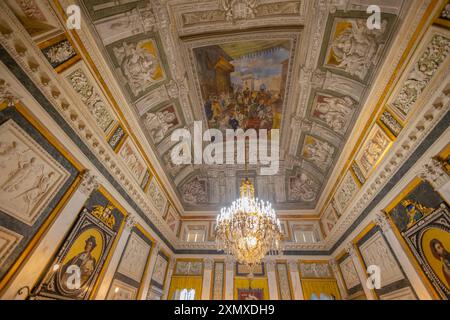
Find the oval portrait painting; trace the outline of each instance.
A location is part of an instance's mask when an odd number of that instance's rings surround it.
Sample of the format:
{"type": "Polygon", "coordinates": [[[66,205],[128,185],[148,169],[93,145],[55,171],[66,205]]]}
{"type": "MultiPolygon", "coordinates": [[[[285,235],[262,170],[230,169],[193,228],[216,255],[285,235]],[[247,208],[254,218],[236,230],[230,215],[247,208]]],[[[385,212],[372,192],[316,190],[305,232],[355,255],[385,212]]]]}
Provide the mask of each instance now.
{"type": "Polygon", "coordinates": [[[104,241],[101,232],[95,228],[88,228],[80,233],[72,243],[62,263],[59,271],[58,282],[60,289],[67,294],[77,294],[82,289],[95,273],[96,267],[101,258],[104,246],[104,241]]]}
{"type": "Polygon", "coordinates": [[[422,249],[426,260],[431,267],[434,272],[445,286],[450,290],[450,233],[444,230],[436,228],[431,228],[425,232],[422,237],[422,249]]]}

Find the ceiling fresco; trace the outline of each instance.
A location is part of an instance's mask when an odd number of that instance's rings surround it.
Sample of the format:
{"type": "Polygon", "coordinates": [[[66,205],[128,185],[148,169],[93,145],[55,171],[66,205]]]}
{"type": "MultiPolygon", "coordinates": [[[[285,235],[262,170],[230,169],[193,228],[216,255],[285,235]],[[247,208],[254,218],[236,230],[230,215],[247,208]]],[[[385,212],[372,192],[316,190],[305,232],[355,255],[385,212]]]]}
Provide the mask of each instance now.
{"type": "MultiPolygon", "coordinates": [[[[202,121],[204,127],[219,129],[281,129],[280,168],[276,176],[260,176],[258,166],[249,165],[248,176],[254,181],[257,195],[273,202],[277,210],[312,210],[316,207],[336,163],[373,84],[373,80],[386,56],[404,1],[394,1],[383,15],[380,29],[369,30],[366,26],[367,13],[358,6],[348,7],[325,5],[321,2],[259,0],[250,2],[243,0],[231,1],[233,7],[228,7],[218,0],[203,1],[177,0],[127,1],[84,1],[84,11],[93,24],[91,30],[124,95],[131,106],[163,168],[186,212],[214,212],[236,198],[240,181],[245,174],[243,165],[176,165],[171,162],[170,155],[175,143],[169,137],[176,128],[192,129],[194,120],[202,121]]],[[[361,159],[363,169],[370,159],[365,154],[361,159]]]]}
{"type": "Polygon", "coordinates": [[[241,42],[203,47],[194,49],[205,115],[207,119],[209,128],[222,129],[279,129],[281,122],[283,103],[286,90],[287,71],[289,65],[290,45],[288,41],[255,41],[251,42],[241,42]]]}

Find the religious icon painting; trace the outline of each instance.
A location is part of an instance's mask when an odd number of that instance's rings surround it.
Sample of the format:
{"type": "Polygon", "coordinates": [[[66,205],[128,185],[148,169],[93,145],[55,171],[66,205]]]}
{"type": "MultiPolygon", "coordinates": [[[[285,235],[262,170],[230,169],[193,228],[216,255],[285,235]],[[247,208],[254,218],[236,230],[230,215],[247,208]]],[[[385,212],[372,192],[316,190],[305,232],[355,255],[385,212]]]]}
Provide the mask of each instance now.
{"type": "MultiPolygon", "coordinates": [[[[40,299],[88,300],[92,294],[110,251],[123,217],[122,213],[110,203],[106,204],[88,205],[83,209],[77,221],[66,239],[58,251],[56,258],[46,272],[41,284],[36,289],[37,293],[40,299]]],[[[100,193],[97,190],[95,197],[100,193]]]]}
{"type": "Polygon", "coordinates": [[[450,299],[450,217],[448,204],[444,200],[433,188],[428,182],[416,177],[406,188],[385,210],[406,243],[424,274],[438,294],[442,299],[450,299]]]}
{"type": "Polygon", "coordinates": [[[403,233],[407,243],[425,274],[441,298],[449,300],[450,296],[450,215],[448,206],[443,205],[430,214],[426,216],[418,223],[403,233]]]}

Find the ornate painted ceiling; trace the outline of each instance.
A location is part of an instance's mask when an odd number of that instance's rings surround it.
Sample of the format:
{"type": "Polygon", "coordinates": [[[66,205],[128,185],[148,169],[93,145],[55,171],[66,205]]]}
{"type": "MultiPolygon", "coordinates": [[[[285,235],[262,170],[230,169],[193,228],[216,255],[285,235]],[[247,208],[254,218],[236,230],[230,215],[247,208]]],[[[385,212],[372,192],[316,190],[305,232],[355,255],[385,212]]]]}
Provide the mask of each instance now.
{"type": "Polygon", "coordinates": [[[367,96],[374,86],[373,81],[383,61],[409,1],[377,1],[383,8],[381,28],[370,30],[366,25],[368,15],[364,9],[367,1],[217,0],[156,0],[134,1],[84,0],[84,13],[91,22],[90,32],[115,76],[116,81],[131,108],[186,212],[214,211],[236,198],[239,184],[245,173],[243,165],[176,165],[171,162],[170,153],[175,144],[170,138],[172,132],[179,127],[192,130],[194,121],[203,121],[203,128],[231,129],[246,128],[280,129],[280,169],[275,176],[261,176],[257,166],[249,165],[248,175],[255,183],[257,196],[272,201],[279,210],[311,210],[317,207],[358,117],[363,112],[367,96]]]}

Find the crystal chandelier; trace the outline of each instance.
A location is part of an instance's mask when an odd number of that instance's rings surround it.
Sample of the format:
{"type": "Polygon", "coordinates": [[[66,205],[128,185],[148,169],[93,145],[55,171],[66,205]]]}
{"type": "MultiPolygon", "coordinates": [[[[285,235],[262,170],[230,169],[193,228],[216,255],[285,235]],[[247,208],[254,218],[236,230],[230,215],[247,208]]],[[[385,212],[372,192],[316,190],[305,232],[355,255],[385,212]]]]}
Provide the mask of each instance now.
{"type": "Polygon", "coordinates": [[[240,198],[234,201],[230,207],[222,208],[220,213],[217,218],[216,230],[216,241],[219,250],[223,250],[228,254],[234,255],[238,262],[248,266],[251,274],[258,263],[269,253],[278,253],[281,249],[281,241],[282,235],[280,222],[270,202],[265,202],[254,197],[254,185],[246,178],[242,183],[240,189],[240,198]]]}

